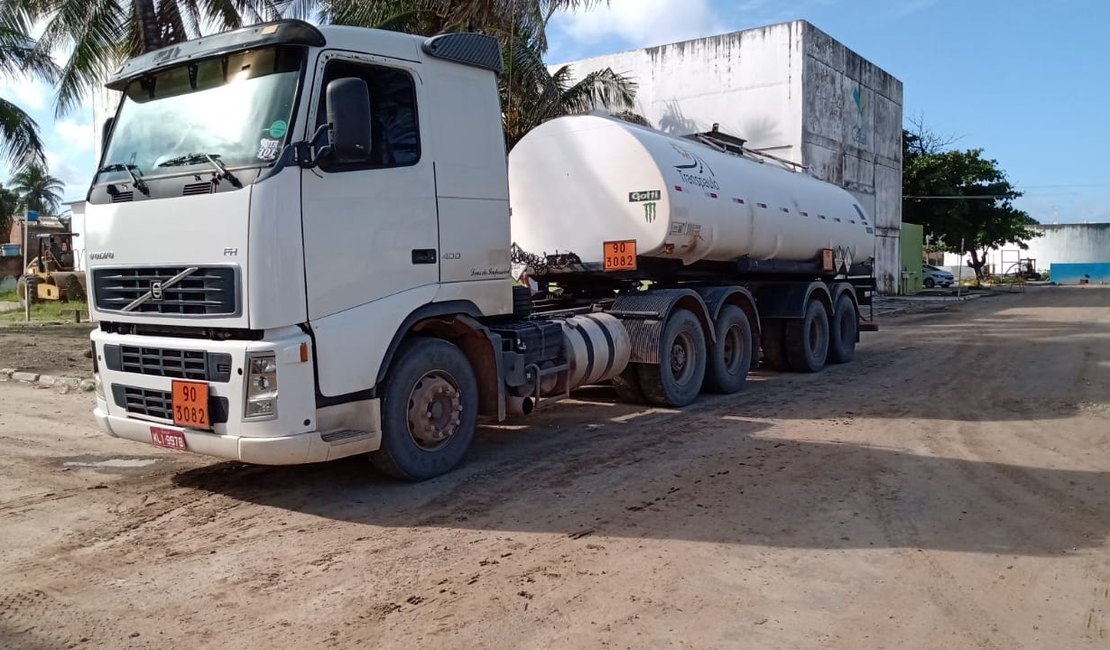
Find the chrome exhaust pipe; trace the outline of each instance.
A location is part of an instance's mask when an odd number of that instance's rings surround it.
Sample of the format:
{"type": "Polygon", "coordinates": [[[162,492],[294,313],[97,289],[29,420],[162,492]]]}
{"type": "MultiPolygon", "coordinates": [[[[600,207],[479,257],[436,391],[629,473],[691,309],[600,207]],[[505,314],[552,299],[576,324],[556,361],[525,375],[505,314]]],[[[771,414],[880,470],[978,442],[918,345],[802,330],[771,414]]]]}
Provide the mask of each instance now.
{"type": "Polygon", "coordinates": [[[525,416],[531,413],[534,409],[534,400],[530,397],[508,396],[506,400],[506,414],[514,416],[525,416]]]}

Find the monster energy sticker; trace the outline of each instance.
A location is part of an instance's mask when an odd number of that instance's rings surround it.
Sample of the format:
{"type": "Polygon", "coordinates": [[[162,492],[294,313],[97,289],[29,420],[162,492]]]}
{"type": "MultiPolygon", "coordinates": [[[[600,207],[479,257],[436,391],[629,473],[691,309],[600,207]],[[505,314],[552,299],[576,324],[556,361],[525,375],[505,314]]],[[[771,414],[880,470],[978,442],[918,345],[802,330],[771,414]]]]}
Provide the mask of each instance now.
{"type": "Polygon", "coordinates": [[[629,202],[653,201],[657,201],[661,199],[661,191],[657,190],[649,190],[651,191],[629,192],[629,202]]]}
{"type": "Polygon", "coordinates": [[[655,220],[656,216],[656,202],[648,202],[643,204],[645,217],[646,222],[650,224],[655,220]]]}

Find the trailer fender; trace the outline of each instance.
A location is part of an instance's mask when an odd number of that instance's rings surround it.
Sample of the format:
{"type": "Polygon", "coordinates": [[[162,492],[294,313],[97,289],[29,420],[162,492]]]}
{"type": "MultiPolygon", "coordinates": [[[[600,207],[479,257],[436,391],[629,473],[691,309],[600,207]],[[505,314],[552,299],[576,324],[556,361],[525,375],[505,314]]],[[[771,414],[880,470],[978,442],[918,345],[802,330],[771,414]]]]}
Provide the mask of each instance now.
{"type": "Polygon", "coordinates": [[[753,330],[753,336],[758,339],[760,330],[759,317],[755,298],[746,288],[738,286],[723,286],[719,287],[699,287],[693,288],[702,298],[705,303],[710,317],[715,321],[722,307],[727,304],[737,305],[743,309],[748,318],[753,330]]]}
{"type": "Polygon", "coordinates": [[[834,304],[828,287],[823,282],[816,281],[808,283],[762,283],[750,285],[757,302],[759,315],[763,319],[800,319],[804,317],[806,306],[812,297],[819,299],[831,315],[834,304]]]}
{"type": "Polygon", "coordinates": [[[630,363],[660,364],[659,342],[667,319],[672,311],[679,308],[689,309],[698,318],[706,335],[707,343],[715,340],[713,321],[705,302],[698,293],[690,289],[657,289],[619,295],[608,312],[622,321],[628,331],[632,345],[630,363]]]}

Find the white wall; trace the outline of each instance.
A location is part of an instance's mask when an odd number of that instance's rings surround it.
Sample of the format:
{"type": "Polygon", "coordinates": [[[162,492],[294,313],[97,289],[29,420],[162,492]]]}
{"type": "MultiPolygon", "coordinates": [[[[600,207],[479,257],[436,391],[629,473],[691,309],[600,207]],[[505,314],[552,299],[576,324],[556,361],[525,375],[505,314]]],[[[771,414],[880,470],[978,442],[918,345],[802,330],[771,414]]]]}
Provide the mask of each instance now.
{"type": "MultiPolygon", "coordinates": [[[[998,274],[1012,272],[1014,265],[1020,259],[1036,259],[1035,269],[1039,271],[1047,271],[1053,263],[1073,263],[1110,262],[1110,223],[1085,223],[1081,224],[1047,224],[1036,227],[1042,233],[1028,242],[1028,250],[1023,250],[1015,243],[1009,243],[988,252],[987,259],[990,272],[998,274]]],[[[948,266],[966,265],[968,257],[945,253],[944,264],[948,266]]]]}

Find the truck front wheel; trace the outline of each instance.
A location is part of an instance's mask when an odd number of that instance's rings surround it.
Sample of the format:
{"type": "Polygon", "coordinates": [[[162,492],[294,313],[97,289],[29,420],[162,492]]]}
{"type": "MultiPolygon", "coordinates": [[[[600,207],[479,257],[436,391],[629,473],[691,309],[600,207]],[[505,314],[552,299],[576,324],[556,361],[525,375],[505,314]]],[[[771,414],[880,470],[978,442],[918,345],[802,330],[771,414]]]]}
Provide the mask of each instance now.
{"type": "Polygon", "coordinates": [[[473,438],[477,421],[478,395],[476,379],[468,361],[458,347],[444,340],[428,338],[415,338],[403,345],[391,369],[381,397],[382,441],[380,449],[370,454],[371,461],[378,469],[389,475],[403,480],[422,481],[445,473],[461,462],[473,438]]]}
{"type": "Polygon", "coordinates": [[[637,368],[640,386],[648,401],[661,406],[680,407],[690,404],[697,398],[703,383],[706,369],[706,351],[705,334],[697,317],[688,309],[677,309],[671,313],[663,330],[660,343],[659,364],[639,364],[637,368]]]}

